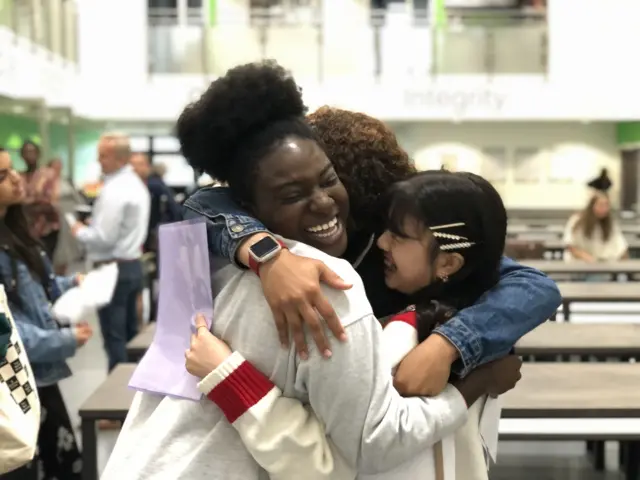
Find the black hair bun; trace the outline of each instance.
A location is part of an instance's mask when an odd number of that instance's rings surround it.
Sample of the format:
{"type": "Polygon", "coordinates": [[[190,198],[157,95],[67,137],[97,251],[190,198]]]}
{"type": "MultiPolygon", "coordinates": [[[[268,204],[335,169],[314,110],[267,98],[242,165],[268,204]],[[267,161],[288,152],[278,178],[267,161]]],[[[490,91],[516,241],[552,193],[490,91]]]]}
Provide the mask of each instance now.
{"type": "Polygon", "coordinates": [[[302,117],[306,114],[306,108],[303,102],[301,90],[288,71],[274,61],[265,61],[238,66],[230,70],[222,77],[212,82],[200,99],[186,107],[177,121],[176,134],[181,146],[182,153],[193,168],[197,170],[203,170],[216,179],[223,182],[227,181],[238,147],[250,137],[274,122],[302,117]]]}

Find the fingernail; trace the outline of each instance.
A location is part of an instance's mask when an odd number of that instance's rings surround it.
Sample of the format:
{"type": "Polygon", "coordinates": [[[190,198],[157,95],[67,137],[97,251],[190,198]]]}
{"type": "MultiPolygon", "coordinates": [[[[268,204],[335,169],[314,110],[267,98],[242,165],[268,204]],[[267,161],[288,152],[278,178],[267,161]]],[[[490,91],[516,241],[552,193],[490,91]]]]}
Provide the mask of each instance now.
{"type": "Polygon", "coordinates": [[[301,352],[300,353],[300,358],[303,360],[307,360],[308,358],[308,353],[305,351],[301,352]]]}
{"type": "Polygon", "coordinates": [[[324,358],[328,359],[329,358],[332,356],[332,352],[330,350],[326,349],[323,353],[324,358]]]}
{"type": "Polygon", "coordinates": [[[339,337],[339,340],[345,342],[343,341],[347,341],[347,337],[346,333],[342,333],[339,337]]]}

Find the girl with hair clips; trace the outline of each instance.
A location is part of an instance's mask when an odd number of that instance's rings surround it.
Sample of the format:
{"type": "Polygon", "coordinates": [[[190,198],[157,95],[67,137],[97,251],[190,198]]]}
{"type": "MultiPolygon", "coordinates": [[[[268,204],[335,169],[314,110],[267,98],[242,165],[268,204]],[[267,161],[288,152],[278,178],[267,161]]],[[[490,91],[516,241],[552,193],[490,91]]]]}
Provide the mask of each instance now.
{"type": "MultiPolygon", "coordinates": [[[[284,245],[294,253],[323,262],[354,286],[346,291],[325,290],[327,301],[341,319],[350,339],[334,348],[330,361],[315,353],[301,363],[293,346],[283,350],[273,327],[273,317],[255,273],[229,265],[216,271],[211,281],[215,295],[213,332],[222,337],[265,373],[289,397],[309,404],[324,426],[333,444],[319,431],[320,422],[308,422],[300,417],[307,410],[297,411],[298,418],[308,425],[310,442],[305,447],[319,461],[297,472],[293,478],[308,479],[332,470],[340,479],[353,474],[355,465],[361,472],[380,473],[396,468],[448,435],[465,422],[468,407],[485,394],[512,388],[519,374],[519,360],[512,357],[488,365],[446,387],[442,393],[432,398],[402,398],[393,387],[388,362],[380,350],[382,329],[369,304],[361,280],[351,265],[338,257],[349,247],[346,227],[349,217],[349,196],[304,117],[305,110],[300,90],[292,78],[279,66],[269,62],[239,66],[213,82],[200,100],[187,107],[178,121],[178,135],[184,153],[191,165],[228,184],[236,199],[277,234],[280,249],[284,245]],[[329,223],[330,227],[321,231],[316,226],[329,223]]],[[[255,480],[267,478],[267,473],[245,448],[241,437],[225,418],[223,411],[206,398],[196,402],[137,392],[102,479],[136,478],[176,480],[198,478],[255,480]]],[[[258,381],[268,391],[272,385],[247,363],[247,369],[235,370],[258,381]]],[[[240,410],[243,403],[258,398],[248,390],[248,397],[230,395],[226,401],[240,410]]],[[[290,453],[287,446],[278,453],[282,458],[290,453]]],[[[299,452],[293,443],[290,451],[299,452]]]]}
{"type": "MultiPolygon", "coordinates": [[[[51,264],[39,241],[31,235],[21,204],[25,191],[19,175],[13,168],[8,153],[0,149],[0,282],[5,288],[9,305],[31,365],[36,382],[35,386],[28,385],[20,386],[26,391],[36,386],[41,405],[41,422],[38,440],[37,466],[40,478],[45,480],[62,479],[69,480],[80,479],[82,467],[81,458],[64,400],[57,383],[72,374],[65,360],[75,355],[77,348],[85,344],[92,335],[91,327],[82,324],[72,328],[60,328],[51,314],[51,304],[66,290],[78,284],[81,276],[61,277],[54,275],[51,264]]],[[[25,472],[15,471],[10,478],[20,479],[25,472]]]]}
{"type": "MultiPolygon", "coordinates": [[[[321,282],[340,290],[349,287],[322,262],[296,256],[286,249],[278,250],[266,224],[255,219],[255,214],[240,206],[237,196],[231,188],[203,188],[184,202],[185,217],[206,217],[211,256],[227,258],[242,268],[251,266],[259,276],[266,300],[272,309],[282,344],[287,346],[291,335],[303,359],[309,355],[303,325],[309,329],[318,351],[330,356],[331,348],[324,329],[327,325],[337,338],[346,338],[342,323],[324,297],[321,282]],[[260,246],[269,241],[271,254],[261,255],[260,246]]],[[[347,248],[341,257],[351,263],[361,277],[376,317],[384,318],[405,308],[412,301],[407,296],[385,287],[383,253],[376,245],[376,239],[384,230],[384,212],[379,201],[391,184],[408,178],[417,173],[406,152],[400,147],[394,134],[384,123],[366,115],[328,107],[324,107],[306,117],[349,195],[351,213],[345,224],[349,239],[347,248]]],[[[502,257],[499,282],[473,305],[459,311],[450,321],[440,327],[402,362],[395,374],[395,385],[404,395],[432,395],[440,393],[446,385],[451,371],[463,377],[476,367],[508,353],[517,340],[550,317],[562,301],[555,283],[538,271],[502,257]]],[[[290,201],[296,202],[300,189],[292,188],[290,201]]],[[[331,218],[316,227],[330,228],[331,218]]],[[[225,129],[222,118],[213,128],[225,129]]],[[[210,148],[201,142],[203,152],[210,148]]]]}
{"type": "MultiPolygon", "coordinates": [[[[488,289],[495,285],[499,277],[499,264],[505,241],[507,220],[506,211],[499,195],[489,183],[480,177],[467,172],[429,171],[392,186],[387,201],[387,228],[377,241],[384,254],[385,279],[388,287],[411,296],[416,305],[391,318],[382,333],[383,350],[393,369],[419,342],[428,338],[436,327],[445,323],[460,309],[470,306],[488,289]]],[[[237,375],[238,369],[253,370],[238,352],[232,354],[228,347],[209,332],[201,319],[200,327],[187,356],[187,368],[192,374],[204,378],[200,385],[204,393],[222,409],[258,462],[275,478],[292,480],[315,460],[307,449],[312,434],[324,435],[321,427],[311,431],[307,424],[318,421],[303,405],[280,397],[281,393],[274,384],[269,391],[254,377],[237,375]],[[227,400],[242,393],[256,399],[253,406],[232,404],[227,400]]],[[[423,451],[397,468],[378,475],[359,474],[358,478],[461,480],[488,480],[488,471],[482,437],[480,421],[488,399],[483,396],[470,407],[468,419],[464,426],[432,448],[425,445],[423,451]]],[[[492,422],[496,433],[500,416],[495,409],[488,409],[484,422],[492,422]]],[[[353,474],[342,477],[329,469],[317,478],[353,478],[353,474]]]]}

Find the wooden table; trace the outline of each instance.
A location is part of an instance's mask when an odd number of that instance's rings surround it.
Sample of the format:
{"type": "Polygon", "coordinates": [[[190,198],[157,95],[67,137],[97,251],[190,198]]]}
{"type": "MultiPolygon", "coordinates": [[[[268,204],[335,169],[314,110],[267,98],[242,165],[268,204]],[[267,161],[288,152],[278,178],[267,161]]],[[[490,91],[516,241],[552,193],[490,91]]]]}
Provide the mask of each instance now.
{"type": "MultiPolygon", "coordinates": [[[[640,367],[634,364],[622,363],[553,363],[523,364],[523,377],[516,389],[503,396],[503,419],[594,419],[600,418],[617,419],[640,419],[640,367]]],[[[136,364],[120,364],[82,406],[79,413],[82,420],[83,460],[83,480],[97,480],[97,448],[96,421],[101,419],[124,420],[131,404],[134,394],[127,386],[136,364]]],[[[640,454],[639,444],[640,430],[636,435],[610,429],[600,432],[592,432],[586,439],[626,440],[630,461],[626,462],[627,474],[634,474],[640,454]]],[[[635,480],[635,476],[626,478],[635,480]]]]}
{"type": "Polygon", "coordinates": [[[524,356],[528,355],[539,356],[568,355],[593,356],[602,358],[611,357],[629,357],[640,356],[640,325],[632,324],[584,324],[547,322],[526,335],[516,344],[516,354],[524,356]]]}
{"type": "MultiPolygon", "coordinates": [[[[621,464],[625,468],[625,480],[638,480],[640,476],[640,424],[638,431],[631,432],[623,426],[630,421],[636,421],[640,416],[640,368],[637,364],[627,363],[554,363],[524,363],[522,370],[522,379],[514,389],[503,396],[502,418],[507,422],[511,419],[531,419],[540,422],[550,419],[578,419],[585,421],[592,419],[622,419],[615,426],[611,421],[601,424],[603,430],[563,437],[562,431],[557,437],[551,433],[545,438],[561,440],[596,440],[593,444],[596,469],[604,469],[604,440],[616,440],[620,442],[621,452],[621,464]]],[[[541,438],[539,432],[530,438],[537,440],[541,438]]],[[[527,439],[525,435],[520,435],[521,439],[527,439]]]]}
{"type": "Polygon", "coordinates": [[[614,277],[619,274],[628,274],[626,275],[640,274],[640,259],[631,259],[622,261],[610,262],[603,262],[589,263],[577,261],[573,262],[569,262],[549,260],[529,260],[522,262],[523,264],[537,269],[547,274],[608,274],[614,277]]]}
{"type": "Polygon", "coordinates": [[[119,420],[124,421],[131,405],[135,392],[128,388],[128,383],[137,364],[118,364],[104,382],[87,400],[80,408],[79,413],[81,419],[83,468],[82,475],[83,480],[98,480],[96,421],[101,420],[119,420]]]}
{"type": "MultiPolygon", "coordinates": [[[[560,224],[546,220],[539,219],[539,220],[528,221],[526,223],[510,221],[507,230],[507,235],[511,236],[527,234],[547,234],[560,237],[564,234],[566,227],[566,222],[560,224]]],[[[622,233],[625,235],[640,235],[640,225],[632,222],[630,223],[625,222],[620,225],[622,233]]]]}
{"type": "Polygon", "coordinates": [[[522,379],[514,389],[503,396],[503,418],[640,418],[640,366],[630,363],[553,363],[527,363],[522,366],[522,379]]]}
{"type": "Polygon", "coordinates": [[[133,338],[127,345],[127,353],[128,361],[135,363],[139,362],[153,341],[156,329],[156,323],[152,322],[145,326],[140,333],[133,338]]]}
{"type": "MultiPolygon", "coordinates": [[[[561,260],[566,244],[561,240],[543,240],[542,242],[546,251],[551,253],[555,257],[561,260]]],[[[629,247],[629,251],[632,258],[637,258],[638,254],[640,250],[640,239],[628,239],[627,242],[629,247]]],[[[526,235],[518,236],[518,240],[527,241],[526,235]]]]}
{"type": "Polygon", "coordinates": [[[569,319],[570,315],[570,304],[573,302],[640,302],[640,284],[637,282],[558,282],[557,284],[563,299],[562,308],[565,321],[569,319]]]}

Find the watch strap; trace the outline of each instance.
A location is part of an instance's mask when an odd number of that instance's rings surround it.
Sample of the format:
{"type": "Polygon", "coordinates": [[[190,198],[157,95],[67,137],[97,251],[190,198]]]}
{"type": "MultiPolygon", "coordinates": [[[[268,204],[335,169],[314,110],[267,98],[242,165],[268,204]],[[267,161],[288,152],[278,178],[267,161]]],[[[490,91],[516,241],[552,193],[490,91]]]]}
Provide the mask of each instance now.
{"type": "MultiPolygon", "coordinates": [[[[262,264],[262,263],[257,261],[254,257],[253,255],[249,255],[249,269],[253,271],[259,278],[260,274],[259,271],[262,264]]],[[[281,249],[288,249],[288,247],[281,240],[274,238],[275,241],[280,245],[281,249]]]]}

